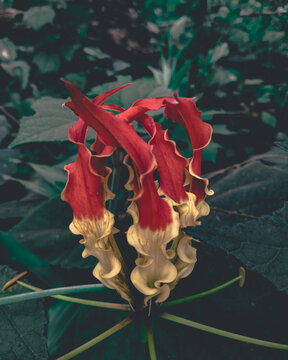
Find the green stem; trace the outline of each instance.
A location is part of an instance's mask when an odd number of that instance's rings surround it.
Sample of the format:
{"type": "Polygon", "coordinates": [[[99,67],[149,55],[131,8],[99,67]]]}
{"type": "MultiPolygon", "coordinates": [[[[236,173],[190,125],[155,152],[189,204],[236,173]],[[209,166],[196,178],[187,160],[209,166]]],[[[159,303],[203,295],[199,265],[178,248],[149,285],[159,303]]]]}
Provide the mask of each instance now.
{"type": "MultiPolygon", "coordinates": [[[[78,304],[91,306],[105,308],[130,311],[131,309],[129,305],[116,303],[103,302],[91,300],[88,300],[79,298],[60,295],[52,295],[51,297],[55,298],[60,300],[78,304]]],[[[17,281],[19,284],[31,290],[36,291],[41,291],[42,289],[32,286],[20,281],[17,281]]]]}
{"type": "Polygon", "coordinates": [[[155,346],[153,332],[150,321],[149,323],[146,323],[145,326],[147,337],[149,352],[150,356],[150,360],[157,360],[157,358],[155,346]]]}
{"type": "Polygon", "coordinates": [[[128,317],[108,330],[82,345],[70,352],[62,356],[55,360],[66,360],[70,359],[87,350],[98,343],[104,340],[108,337],[112,335],[132,322],[132,318],[128,317]]]}
{"type": "Polygon", "coordinates": [[[190,296],[179,299],[174,300],[163,304],[162,307],[169,307],[187,302],[205,296],[212,294],[221,290],[231,285],[236,282],[240,281],[242,278],[242,276],[240,275],[235,278],[214,288],[195,294],[190,296]]]}
{"type": "Polygon", "coordinates": [[[288,350],[288,345],[257,339],[233,333],[219,329],[189,320],[167,313],[163,313],[160,317],[167,320],[187,326],[191,327],[214,334],[228,338],[257,345],[272,348],[284,350],[288,350]]]}
{"type": "MultiPolygon", "coordinates": [[[[88,292],[102,291],[106,288],[101,284],[90,284],[88,285],[84,285],[64,287],[50,289],[38,291],[31,293],[26,293],[17,295],[7,296],[0,299],[0,305],[9,304],[29,300],[51,296],[69,293],[88,292]]],[[[28,284],[18,281],[19,285],[25,286],[28,284]]],[[[31,289],[34,290],[36,289],[31,289]]]]}

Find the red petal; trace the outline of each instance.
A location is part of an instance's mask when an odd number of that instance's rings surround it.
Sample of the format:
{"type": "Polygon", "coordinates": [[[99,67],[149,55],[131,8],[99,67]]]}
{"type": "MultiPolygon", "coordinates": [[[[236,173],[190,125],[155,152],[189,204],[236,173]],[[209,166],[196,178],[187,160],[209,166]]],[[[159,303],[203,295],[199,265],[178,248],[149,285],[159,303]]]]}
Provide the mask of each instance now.
{"type": "Polygon", "coordinates": [[[153,153],[156,159],[158,171],[160,176],[160,187],[164,194],[169,197],[177,203],[180,203],[188,198],[184,188],[183,183],[184,171],[187,165],[187,160],[178,153],[175,143],[168,138],[167,130],[163,131],[160,124],[154,122],[152,118],[146,115],[142,117],[141,124],[149,134],[151,137],[149,144],[153,145],[153,153]]]}
{"type": "Polygon", "coordinates": [[[201,177],[201,166],[202,150],[195,150],[193,153],[193,157],[190,162],[189,167],[189,183],[187,191],[188,191],[195,194],[196,196],[196,205],[202,200],[204,200],[207,194],[207,192],[208,180],[204,178],[201,177]]]}
{"type": "Polygon", "coordinates": [[[148,111],[157,111],[167,103],[176,104],[178,103],[177,100],[172,97],[154,97],[156,98],[144,99],[140,99],[134,103],[131,107],[126,110],[120,115],[118,116],[123,116],[130,122],[136,119],[148,111]]]}
{"type": "Polygon", "coordinates": [[[136,196],[130,200],[134,201],[137,205],[138,210],[139,214],[139,223],[140,227],[144,229],[148,227],[153,231],[160,230],[165,230],[168,225],[172,222],[172,216],[171,209],[166,201],[160,197],[157,191],[153,177],[153,173],[151,172],[144,177],[140,178],[137,169],[130,163],[129,165],[129,157],[125,156],[124,162],[128,168],[130,174],[129,179],[126,186],[129,190],[133,190],[136,196]],[[140,189],[142,189],[141,194],[137,196],[140,192],[140,189]]]}
{"type": "Polygon", "coordinates": [[[104,208],[103,204],[104,200],[103,190],[103,177],[92,169],[91,162],[91,152],[82,144],[77,144],[78,152],[77,161],[64,167],[68,174],[68,178],[67,183],[62,193],[61,198],[69,203],[73,211],[74,216],[79,219],[87,218],[92,219],[100,219],[103,215],[104,208]]]}
{"type": "Polygon", "coordinates": [[[102,108],[106,110],[116,111],[118,112],[122,112],[126,110],[126,109],[118,105],[110,104],[105,104],[101,106],[103,107],[102,108]]]}
{"type": "Polygon", "coordinates": [[[197,110],[195,103],[191,99],[185,98],[179,98],[174,95],[176,100],[179,102],[176,104],[166,103],[165,114],[167,118],[171,118],[174,122],[178,122],[185,130],[190,139],[191,145],[193,150],[199,150],[203,148],[208,145],[211,139],[212,131],[212,126],[202,121],[200,116],[201,112],[197,110]]]}
{"type": "Polygon", "coordinates": [[[124,148],[131,158],[139,170],[140,174],[143,175],[153,170],[155,166],[155,160],[152,154],[152,147],[144,142],[137,134],[132,124],[129,124],[125,118],[116,116],[104,110],[99,106],[95,105],[84,96],[78,87],[66,81],[64,82],[68,90],[75,108],[81,117],[86,123],[88,125],[95,129],[101,141],[106,145],[119,147],[120,146],[124,148]]]}
{"type": "Polygon", "coordinates": [[[97,96],[93,101],[96,105],[101,105],[110,97],[117,92],[128,86],[132,85],[133,84],[129,83],[107,91],[97,96]]]}
{"type": "Polygon", "coordinates": [[[98,136],[97,136],[94,143],[91,145],[91,149],[97,154],[97,157],[107,157],[113,154],[115,147],[103,144],[99,138],[98,136]]]}

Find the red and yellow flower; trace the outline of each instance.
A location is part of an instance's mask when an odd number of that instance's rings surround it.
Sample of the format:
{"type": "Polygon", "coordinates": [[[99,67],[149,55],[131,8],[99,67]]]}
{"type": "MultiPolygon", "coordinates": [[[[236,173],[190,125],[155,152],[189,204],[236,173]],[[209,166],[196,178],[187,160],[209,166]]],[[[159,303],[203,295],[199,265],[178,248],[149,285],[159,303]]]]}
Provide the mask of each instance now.
{"type": "Polygon", "coordinates": [[[127,85],[115,89],[101,95],[91,101],[74,85],[65,81],[72,101],[65,104],[79,116],[77,123],[69,129],[69,140],[76,144],[79,156],[75,162],[65,167],[68,174],[67,183],[61,198],[69,203],[74,213],[74,218],[70,228],[72,232],[84,236],[81,242],[85,247],[82,257],[92,255],[99,260],[93,272],[94,276],[106,286],[117,290],[122,297],[133,303],[131,284],[144,295],[144,306],[151,297],[157,302],[164,302],[179,279],[188,276],[193,270],[196,260],[196,250],[191,244],[192,238],[183,231],[184,227],[200,225],[199,218],[209,214],[209,207],[204,198],[213,193],[208,187],[208,180],[201,177],[201,165],[202,151],[210,142],[212,131],[211,126],[201,120],[200,113],[192,99],[178,97],[175,93],[173,97],[163,97],[137,100],[128,110],[115,105],[104,105],[104,100],[127,85]],[[105,206],[105,202],[114,196],[108,188],[108,180],[112,170],[105,166],[106,159],[119,147],[127,152],[123,163],[128,167],[129,178],[125,186],[128,191],[132,191],[134,195],[127,210],[134,220],[127,232],[127,243],[136,249],[138,255],[132,270],[127,270],[115,239],[114,216],[105,206]],[[193,151],[193,158],[185,159],[177,150],[176,145],[168,136],[167,132],[146,113],[152,110],[158,110],[164,108],[165,116],[182,125],[189,138],[193,151]],[[85,145],[88,126],[96,131],[97,137],[91,148],[94,154],[85,145]],[[149,135],[150,139],[147,144],[136,132],[133,123],[135,120],[149,135]],[[156,168],[159,175],[159,182],[153,181],[156,168]]]}

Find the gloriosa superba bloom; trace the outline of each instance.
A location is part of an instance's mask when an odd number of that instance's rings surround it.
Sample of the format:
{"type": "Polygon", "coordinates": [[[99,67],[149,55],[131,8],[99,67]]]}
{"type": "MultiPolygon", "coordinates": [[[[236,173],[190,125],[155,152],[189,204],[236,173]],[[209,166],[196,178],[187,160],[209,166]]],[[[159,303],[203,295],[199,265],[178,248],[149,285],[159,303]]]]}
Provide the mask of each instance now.
{"type": "Polygon", "coordinates": [[[205,200],[206,195],[210,195],[214,192],[208,189],[208,180],[201,177],[201,161],[203,148],[207,146],[211,139],[212,129],[210,125],[202,121],[193,99],[179,97],[175,94],[171,97],[159,97],[137,100],[128,110],[116,105],[103,105],[111,95],[131,84],[124,85],[102,94],[91,101],[73,84],[64,81],[72,100],[64,104],[79,116],[78,120],[69,130],[69,139],[77,146],[78,156],[75,162],[64,167],[68,174],[67,183],[61,198],[69,203],[73,211],[74,217],[70,227],[71,232],[83,236],[81,243],[85,246],[82,257],[93,256],[99,260],[92,274],[106,286],[115,290],[135,307],[133,295],[133,285],[143,296],[141,306],[146,306],[149,299],[154,298],[156,304],[165,301],[179,280],[189,275],[193,270],[196,260],[196,250],[191,244],[193,239],[182,230],[186,227],[200,225],[199,218],[209,214],[209,207],[205,200]],[[126,234],[128,244],[136,250],[135,265],[129,270],[125,263],[125,254],[121,254],[114,235],[119,231],[114,227],[114,216],[105,206],[107,199],[113,199],[114,195],[108,188],[108,180],[112,170],[105,165],[107,158],[111,156],[117,148],[122,148],[126,153],[124,163],[128,169],[129,176],[125,188],[133,193],[127,212],[132,216],[133,222],[126,234]],[[164,107],[165,116],[180,124],[188,135],[193,151],[193,157],[189,159],[185,158],[178,152],[175,142],[169,139],[168,133],[146,113],[152,110],[156,111],[164,107]],[[85,145],[88,127],[94,129],[97,135],[90,151],[85,145]],[[133,124],[135,120],[147,133],[150,138],[148,144],[138,135],[133,124]],[[160,181],[154,181],[154,175],[157,168],[160,181]]]}

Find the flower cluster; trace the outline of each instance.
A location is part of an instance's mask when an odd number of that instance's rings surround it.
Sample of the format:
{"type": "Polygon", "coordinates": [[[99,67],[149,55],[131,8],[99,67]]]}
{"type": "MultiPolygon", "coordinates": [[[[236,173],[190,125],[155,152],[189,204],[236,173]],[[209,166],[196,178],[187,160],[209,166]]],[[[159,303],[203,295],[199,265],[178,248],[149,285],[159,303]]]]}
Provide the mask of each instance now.
{"type": "Polygon", "coordinates": [[[205,197],[213,193],[208,187],[208,180],[201,177],[201,166],[202,150],[210,142],[212,130],[210,125],[201,120],[200,113],[192,99],[179,97],[175,94],[171,97],[160,97],[137,100],[128,110],[116,105],[103,104],[111,95],[129,85],[124,85],[100,95],[91,102],[74,84],[64,81],[72,100],[64,104],[79,116],[78,121],[69,130],[69,139],[77,146],[78,156],[75,162],[64,167],[68,174],[67,184],[62,193],[62,199],[68,202],[73,210],[74,218],[70,226],[71,233],[83,235],[81,242],[84,246],[83,257],[92,255],[99,260],[93,271],[94,276],[106,286],[117,290],[122,297],[132,303],[131,284],[144,295],[144,307],[152,297],[158,303],[166,300],[180,278],[188,276],[193,270],[196,260],[196,249],[191,246],[192,238],[183,232],[183,227],[199,225],[199,217],[209,214],[209,207],[205,201],[205,197]],[[112,170],[104,164],[117,148],[122,148],[126,153],[124,160],[129,172],[129,178],[124,188],[134,193],[127,211],[132,216],[133,222],[127,232],[127,243],[136,249],[137,255],[133,269],[128,273],[114,236],[118,230],[114,227],[114,216],[105,206],[107,199],[113,199],[114,195],[108,188],[108,180],[112,170]],[[188,135],[193,151],[193,158],[185,159],[177,150],[176,145],[168,136],[167,132],[146,113],[152,110],[156,111],[164,107],[165,116],[180,124],[188,135]],[[95,141],[91,146],[91,151],[85,146],[88,127],[94,129],[97,135],[95,141]],[[146,131],[150,138],[148,144],[138,135],[133,124],[134,120],[146,131]],[[156,168],[159,175],[160,181],[153,181],[156,168]]]}

